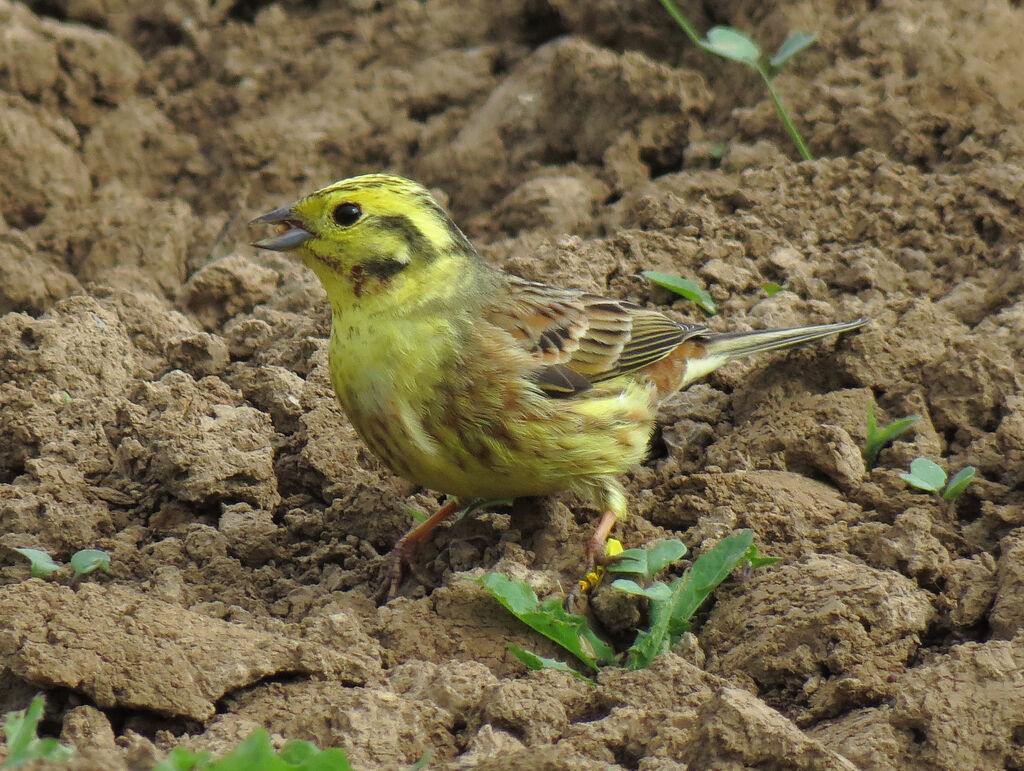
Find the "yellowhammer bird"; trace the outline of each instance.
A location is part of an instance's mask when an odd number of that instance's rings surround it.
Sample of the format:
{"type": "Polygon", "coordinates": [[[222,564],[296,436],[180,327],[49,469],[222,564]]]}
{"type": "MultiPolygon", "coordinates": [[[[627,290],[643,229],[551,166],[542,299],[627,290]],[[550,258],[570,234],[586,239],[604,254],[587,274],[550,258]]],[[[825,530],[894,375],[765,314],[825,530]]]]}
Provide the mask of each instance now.
{"type": "MultiPolygon", "coordinates": [[[[256,242],[256,247],[294,253],[317,274],[326,291],[333,317],[329,346],[329,368],[334,391],[364,443],[394,472],[419,485],[465,500],[543,495],[569,490],[593,502],[604,513],[586,552],[590,566],[602,553],[613,524],[627,514],[627,499],[617,476],[644,459],[659,402],[730,360],[854,329],[867,320],[767,331],[716,333],[625,301],[523,280],[490,267],[425,188],[410,180],[386,174],[371,174],[342,180],[250,222],[280,226],[280,233],[256,242]]],[[[395,545],[389,592],[394,597],[412,550],[458,508],[454,499],[395,545]]]]}

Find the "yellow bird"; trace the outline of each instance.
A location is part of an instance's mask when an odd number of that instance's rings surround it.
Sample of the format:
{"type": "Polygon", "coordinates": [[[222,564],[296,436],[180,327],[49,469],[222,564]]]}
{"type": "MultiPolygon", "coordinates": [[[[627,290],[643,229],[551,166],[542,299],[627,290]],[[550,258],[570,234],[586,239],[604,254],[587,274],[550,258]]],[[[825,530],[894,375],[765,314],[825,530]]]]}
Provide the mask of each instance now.
{"type": "Polygon", "coordinates": [[[388,595],[394,596],[413,550],[464,501],[544,495],[569,490],[594,503],[604,513],[587,549],[588,570],[602,554],[612,526],[627,515],[627,498],[617,477],[644,459],[660,401],[733,359],[859,328],[867,320],[766,331],[715,333],[698,324],[679,323],[660,313],[623,300],[522,280],[489,266],[430,193],[417,182],[383,173],[344,179],[251,221],[251,225],[278,225],[279,233],[254,243],[256,247],[295,254],[320,278],[333,311],[328,367],[336,395],[364,443],[395,473],[419,485],[454,496],[436,514],[401,539],[394,550],[388,595]]]}

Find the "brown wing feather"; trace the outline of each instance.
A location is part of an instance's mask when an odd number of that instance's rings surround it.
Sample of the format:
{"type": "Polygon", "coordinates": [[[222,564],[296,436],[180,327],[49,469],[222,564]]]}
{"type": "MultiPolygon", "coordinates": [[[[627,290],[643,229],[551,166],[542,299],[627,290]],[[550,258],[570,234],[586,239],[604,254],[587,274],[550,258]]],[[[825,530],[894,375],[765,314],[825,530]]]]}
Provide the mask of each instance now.
{"type": "Polygon", "coordinates": [[[706,330],[702,326],[677,323],[662,314],[631,303],[582,292],[555,288],[510,277],[508,283],[508,294],[485,314],[488,321],[510,333],[522,347],[538,360],[534,379],[543,390],[553,396],[568,396],[585,390],[592,384],[641,369],[669,355],[684,340],[706,330]]]}

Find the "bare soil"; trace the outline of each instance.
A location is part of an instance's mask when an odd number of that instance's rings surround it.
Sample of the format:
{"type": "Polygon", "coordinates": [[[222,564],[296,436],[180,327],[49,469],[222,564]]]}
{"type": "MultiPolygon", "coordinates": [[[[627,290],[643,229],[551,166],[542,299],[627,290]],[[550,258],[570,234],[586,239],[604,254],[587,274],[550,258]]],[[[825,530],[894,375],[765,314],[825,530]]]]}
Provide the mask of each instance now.
{"type": "MultiPolygon", "coordinates": [[[[726,23],[754,33],[772,51],[793,28],[819,32],[820,41],[775,81],[819,160],[799,163],[760,83],[746,69],[696,52],[654,0],[301,3],[0,0],[0,659],[0,714],[47,693],[46,731],[78,747],[72,769],[147,769],[176,744],[223,753],[255,728],[347,749],[356,768],[401,768],[432,752],[431,768],[1024,769],[1024,48],[1024,8],[1001,0],[682,4],[700,29],[726,23]],[[525,277],[593,289],[697,319],[700,311],[643,281],[644,268],[684,275],[705,284],[723,310],[708,326],[734,330],[872,317],[870,326],[836,341],[728,366],[668,403],[649,460],[627,476],[633,519],[620,531],[627,547],[679,536],[696,555],[735,528],[752,527],[762,550],[785,562],[719,589],[688,642],[646,671],[604,670],[596,688],[556,672],[525,673],[505,643],[558,656],[466,579],[495,568],[530,580],[543,595],[574,579],[595,514],[571,499],[530,500],[444,528],[426,548],[402,597],[380,608],[373,599],[390,545],[411,525],[403,504],[433,509],[439,497],[388,474],[360,443],[331,394],[324,355],[329,318],[319,283],[299,265],[248,247],[247,219],[339,178],[386,168],[434,188],[489,260],[525,277]],[[25,562],[7,547],[44,548],[63,561],[81,547],[108,550],[113,570],[78,583],[30,579],[25,562]],[[955,505],[910,488],[897,476],[917,455],[980,472],[955,505]],[[916,412],[923,419],[867,469],[859,453],[872,400],[882,423],[916,412]],[[768,297],[766,281],[789,289],[768,297]]],[[[591,609],[617,642],[642,616],[596,597],[591,609]]]]}

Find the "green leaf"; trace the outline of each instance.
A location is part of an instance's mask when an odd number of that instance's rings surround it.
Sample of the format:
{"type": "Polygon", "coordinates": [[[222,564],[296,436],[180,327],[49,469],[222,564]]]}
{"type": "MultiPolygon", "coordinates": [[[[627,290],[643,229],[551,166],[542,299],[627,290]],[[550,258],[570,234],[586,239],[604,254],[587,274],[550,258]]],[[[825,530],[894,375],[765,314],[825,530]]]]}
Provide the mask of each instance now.
{"type": "Polygon", "coordinates": [[[283,761],[292,765],[298,766],[321,754],[320,750],[313,742],[293,739],[286,742],[278,754],[278,757],[283,761]]]}
{"type": "Polygon", "coordinates": [[[434,758],[434,753],[433,749],[428,749],[428,751],[424,753],[422,758],[409,767],[409,771],[423,771],[430,763],[434,758]]]}
{"type": "Polygon", "coordinates": [[[31,577],[45,578],[62,567],[47,554],[47,553],[37,549],[13,547],[13,551],[17,552],[28,559],[31,563],[30,570],[31,577]]]}
{"type": "Polygon", "coordinates": [[[689,620],[711,592],[740,564],[748,553],[753,541],[753,531],[744,529],[725,537],[710,550],[697,558],[687,574],[673,583],[673,589],[679,588],[673,600],[672,619],[689,620]]]}
{"type": "Polygon", "coordinates": [[[687,552],[687,548],[683,542],[677,539],[673,539],[660,542],[647,550],[648,569],[652,578],[666,567],[682,558],[687,552]]]}
{"type": "Polygon", "coordinates": [[[665,601],[671,598],[672,593],[670,588],[665,584],[661,582],[656,582],[646,587],[642,587],[634,581],[627,579],[618,579],[612,582],[613,587],[627,593],[646,597],[654,601],[665,601]]]}
{"type": "Polygon", "coordinates": [[[678,294],[694,302],[709,315],[717,314],[717,308],[713,299],[709,294],[692,281],[676,276],[656,271],[643,271],[642,275],[649,280],[662,287],[678,294]]]}
{"type": "Polygon", "coordinates": [[[505,608],[518,618],[529,613],[536,612],[539,606],[539,601],[533,589],[524,581],[512,579],[502,573],[488,573],[478,580],[505,608]]]}
{"type": "Polygon", "coordinates": [[[612,582],[612,586],[617,589],[626,593],[641,596],[645,595],[645,588],[636,582],[630,579],[618,579],[612,582]]]}
{"type": "Polygon", "coordinates": [[[913,487],[931,492],[938,492],[946,482],[946,473],[942,468],[932,461],[922,457],[918,457],[911,462],[910,473],[901,473],[900,477],[913,487]]]}
{"type": "Polygon", "coordinates": [[[153,771],[190,771],[207,768],[212,753],[206,752],[192,753],[188,748],[179,746],[172,749],[165,760],[154,766],[153,771]]]}
{"type": "Polygon", "coordinates": [[[972,466],[966,466],[954,475],[942,495],[945,500],[953,500],[965,490],[976,475],[976,467],[972,466]]]}
{"type": "Polygon", "coordinates": [[[109,572],[110,566],[110,558],[108,554],[101,550],[88,549],[75,552],[70,559],[70,563],[76,576],[86,575],[98,569],[109,572]]]}
{"type": "Polygon", "coordinates": [[[560,598],[551,598],[540,604],[532,589],[525,581],[514,580],[500,573],[489,573],[475,581],[481,585],[501,604],[521,621],[576,656],[581,661],[595,670],[602,664],[611,663],[615,658],[614,652],[587,624],[586,617],[565,612],[560,598]]]}
{"type": "Polygon", "coordinates": [[[73,750],[61,744],[56,739],[38,739],[37,728],[43,714],[44,700],[43,696],[35,696],[27,709],[6,713],[4,731],[8,752],[6,760],[0,768],[17,768],[33,760],[46,760],[58,762],[71,757],[73,750]]]}
{"type": "Polygon", "coordinates": [[[627,653],[628,668],[635,669],[648,667],[659,654],[667,651],[672,643],[690,627],[689,620],[706,598],[750,553],[753,541],[753,533],[750,529],[738,531],[723,539],[710,550],[697,558],[687,573],[670,585],[671,595],[667,600],[651,602],[649,630],[637,635],[636,640],[627,653]]]}
{"type": "Polygon", "coordinates": [[[511,643],[507,643],[507,649],[528,668],[532,670],[551,669],[566,672],[577,678],[593,684],[595,682],[563,662],[551,658],[543,657],[520,648],[511,643]]]}
{"type": "Polygon", "coordinates": [[[768,282],[761,286],[769,298],[780,292],[784,291],[784,287],[776,283],[772,282],[768,282]]]}
{"type": "Polygon", "coordinates": [[[774,56],[769,60],[769,64],[773,70],[778,71],[792,58],[815,43],[817,40],[817,34],[806,33],[799,31],[793,31],[782,44],[774,56]]]}
{"type": "Polygon", "coordinates": [[[708,30],[706,40],[702,42],[704,48],[722,57],[741,62],[755,67],[760,56],[760,49],[750,38],[735,28],[724,26],[715,26],[708,30]]]}
{"type": "Polygon", "coordinates": [[[872,402],[868,407],[867,426],[867,436],[862,455],[868,468],[873,467],[882,448],[910,428],[921,419],[921,415],[912,415],[898,420],[879,430],[875,416],[875,406],[872,402]]]}
{"type": "Polygon", "coordinates": [[[276,771],[285,767],[274,755],[268,732],[263,729],[257,729],[231,752],[209,765],[209,771],[276,771]]]}
{"type": "Polygon", "coordinates": [[[301,769],[301,771],[351,771],[345,752],[338,748],[332,748],[321,750],[314,743],[309,741],[292,739],[286,742],[277,756],[287,769],[301,769]]]}
{"type": "Polygon", "coordinates": [[[615,559],[607,565],[606,570],[610,573],[619,573],[640,574],[646,583],[667,566],[683,557],[687,551],[686,546],[677,539],[673,539],[660,542],[647,549],[637,548],[626,550],[617,555],[615,559]]]}
{"type": "Polygon", "coordinates": [[[647,550],[640,548],[632,548],[624,551],[617,555],[614,561],[610,563],[606,566],[606,570],[611,573],[621,573],[638,574],[646,577],[648,575],[649,565],[648,554],[647,550]]]}
{"type": "Polygon", "coordinates": [[[433,750],[427,750],[416,762],[409,767],[408,771],[422,771],[422,769],[426,769],[433,758],[433,750]]]}
{"type": "Polygon", "coordinates": [[[744,562],[748,564],[752,569],[756,569],[760,567],[769,566],[781,562],[783,558],[760,556],[758,552],[758,548],[756,544],[752,544],[747,552],[744,556],[744,562]]]}
{"type": "Polygon", "coordinates": [[[274,752],[269,735],[264,729],[257,729],[228,754],[214,761],[210,761],[210,754],[206,752],[193,754],[185,747],[177,747],[170,752],[166,760],[155,766],[154,771],[351,771],[345,752],[337,747],[320,751],[314,743],[302,740],[288,740],[278,754],[274,752]]]}
{"type": "Polygon", "coordinates": [[[403,510],[414,522],[419,523],[425,522],[429,517],[429,515],[417,508],[403,502],[399,504],[403,510]]]}

